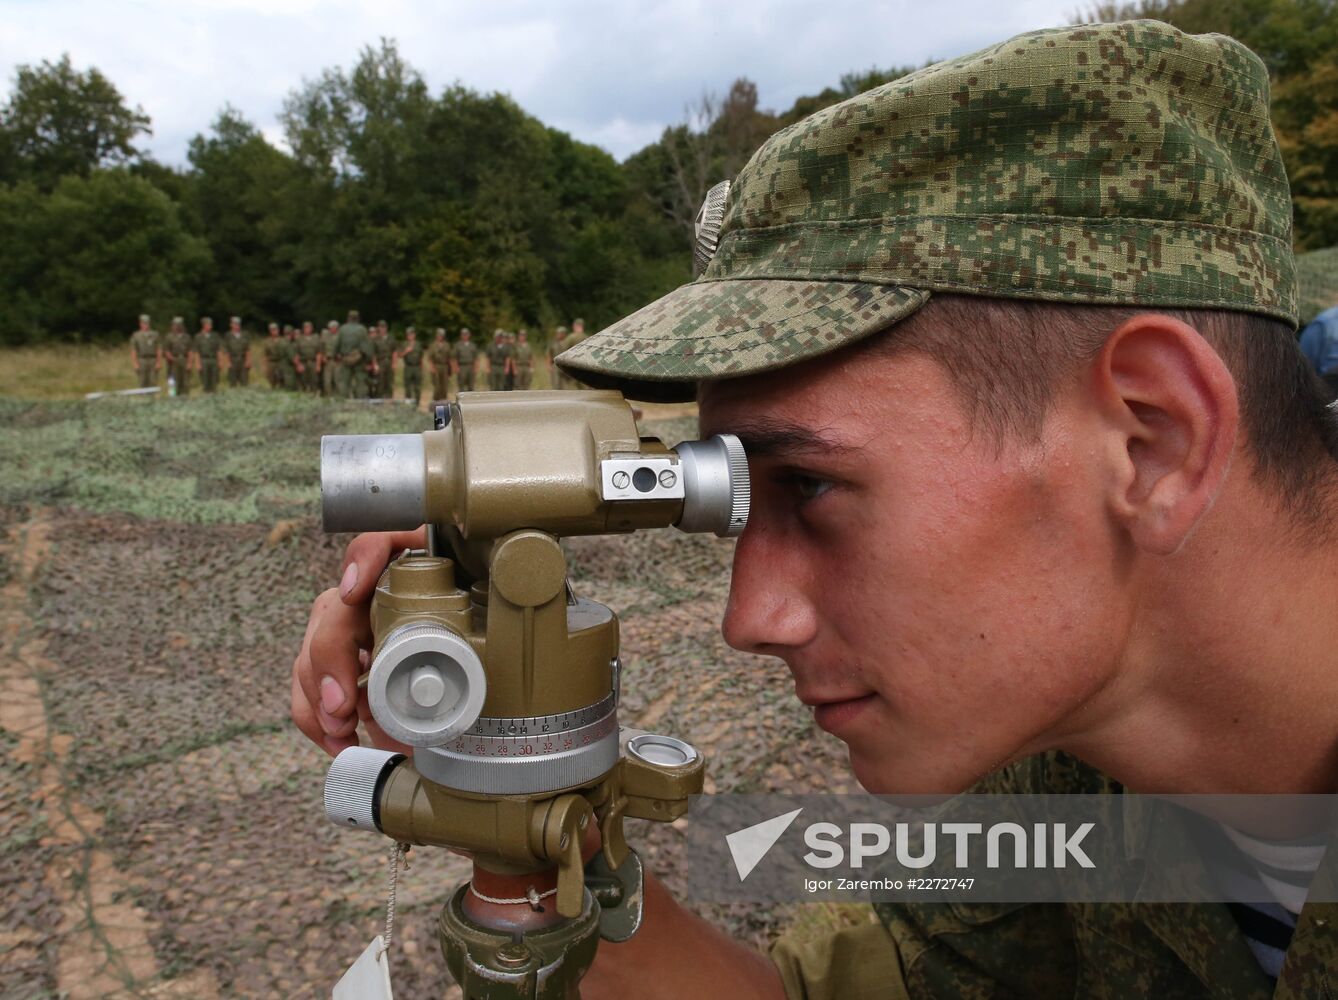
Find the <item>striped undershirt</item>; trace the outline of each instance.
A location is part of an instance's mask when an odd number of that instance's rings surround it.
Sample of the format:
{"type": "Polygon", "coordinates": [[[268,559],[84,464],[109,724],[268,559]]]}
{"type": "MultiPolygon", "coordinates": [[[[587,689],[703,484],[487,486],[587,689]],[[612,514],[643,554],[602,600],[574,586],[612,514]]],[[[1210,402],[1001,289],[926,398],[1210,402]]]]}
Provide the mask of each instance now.
{"type": "Polygon", "coordinates": [[[1265,840],[1248,835],[1225,825],[1218,825],[1234,851],[1211,852],[1215,861],[1213,873],[1228,900],[1235,900],[1227,904],[1261,966],[1270,978],[1277,979],[1310,885],[1318,869],[1326,849],[1327,833],[1320,833],[1313,838],[1285,841],[1265,840]]]}

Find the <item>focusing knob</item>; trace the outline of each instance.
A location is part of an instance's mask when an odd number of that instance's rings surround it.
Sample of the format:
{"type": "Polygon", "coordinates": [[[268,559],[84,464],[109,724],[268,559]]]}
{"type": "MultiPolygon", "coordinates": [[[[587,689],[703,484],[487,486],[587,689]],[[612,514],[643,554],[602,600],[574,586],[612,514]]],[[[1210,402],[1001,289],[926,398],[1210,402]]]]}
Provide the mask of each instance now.
{"type": "Polygon", "coordinates": [[[719,434],[705,440],[682,442],[675,449],[683,468],[685,498],[682,515],[676,526],[687,533],[711,531],[721,537],[734,537],[742,533],[748,518],[751,491],[747,459],[742,443],[735,435],[719,434]]]}
{"type": "Polygon", "coordinates": [[[398,628],[385,639],[372,665],[367,688],[370,707],[375,720],[390,737],[415,747],[438,747],[474,724],[483,707],[486,691],[486,680],[480,659],[469,644],[458,635],[438,625],[419,623],[398,628]]]}
{"type": "Polygon", "coordinates": [[[324,786],[324,802],[328,818],[337,825],[379,832],[377,802],[380,785],[384,777],[405,756],[394,752],[366,747],[349,747],[338,754],[328,770],[324,786]]]}

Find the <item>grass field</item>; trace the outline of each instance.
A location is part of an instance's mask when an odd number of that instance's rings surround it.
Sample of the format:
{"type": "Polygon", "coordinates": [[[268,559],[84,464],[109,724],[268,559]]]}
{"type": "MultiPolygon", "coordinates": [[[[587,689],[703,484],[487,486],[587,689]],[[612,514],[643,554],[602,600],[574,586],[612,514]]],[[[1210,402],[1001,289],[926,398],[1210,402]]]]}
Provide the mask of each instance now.
{"type": "MultiPolygon", "coordinates": [[[[336,579],[344,539],[322,535],[318,525],[318,438],[323,432],[419,431],[429,417],[406,406],[369,406],[251,388],[206,398],[0,399],[0,693],[0,998],[81,1000],[96,997],[328,997],[331,983],[378,929],[385,913],[385,842],[335,828],[324,817],[320,792],[327,761],[288,721],[289,673],[313,596],[336,579]]],[[[620,613],[625,667],[621,720],[692,740],[708,756],[708,791],[853,791],[843,747],[814,728],[782,665],[728,650],[718,635],[732,549],[728,542],[669,531],[566,540],[574,588],[620,613]]],[[[393,966],[399,997],[441,996],[445,978],[434,925],[445,893],[466,874],[459,857],[418,848],[401,886],[393,966]]],[[[701,907],[706,916],[761,947],[791,923],[806,935],[870,917],[868,908],[806,907],[766,910],[739,905],[701,907]]],[[[635,822],[628,836],[672,888],[685,885],[684,833],[673,826],[635,822]]],[[[672,442],[696,433],[690,406],[648,409],[643,428],[672,442]]],[[[43,392],[59,398],[84,391],[51,375],[43,392]]],[[[22,359],[32,391],[44,360],[33,352],[22,359]]]]}

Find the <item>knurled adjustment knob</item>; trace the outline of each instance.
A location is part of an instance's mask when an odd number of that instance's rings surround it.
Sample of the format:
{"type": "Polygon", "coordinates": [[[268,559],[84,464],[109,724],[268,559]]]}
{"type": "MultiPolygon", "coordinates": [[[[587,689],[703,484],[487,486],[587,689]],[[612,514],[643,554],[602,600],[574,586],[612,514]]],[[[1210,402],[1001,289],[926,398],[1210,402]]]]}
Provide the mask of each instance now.
{"type": "Polygon", "coordinates": [[[349,747],[338,754],[328,770],[324,786],[324,800],[327,816],[337,825],[379,832],[378,796],[382,782],[392,769],[404,758],[404,754],[368,747],[349,747]]]}

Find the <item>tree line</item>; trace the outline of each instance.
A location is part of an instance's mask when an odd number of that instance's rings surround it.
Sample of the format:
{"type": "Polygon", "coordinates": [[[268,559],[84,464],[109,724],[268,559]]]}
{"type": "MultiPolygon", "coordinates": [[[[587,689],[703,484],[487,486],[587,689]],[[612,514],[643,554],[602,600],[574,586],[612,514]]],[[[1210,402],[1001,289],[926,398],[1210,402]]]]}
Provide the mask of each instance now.
{"type": "MultiPolygon", "coordinates": [[[[352,308],[421,327],[550,329],[580,314],[596,329],[688,279],[691,220],[708,186],[735,173],[768,134],[819,109],[911,71],[907,66],[855,72],[782,112],[763,110],[754,83],[738,78],[724,95],[706,95],[657,141],[623,161],[540,122],[505,95],[453,85],[434,95],[392,41],[365,48],[352,68],[331,68],[286,96],[280,117],[287,150],[274,146],[239,111],[227,105],[190,144],[186,164],[178,168],[155,162],[136,146],[153,125],[97,68],[79,69],[67,58],[20,67],[0,116],[0,213],[7,235],[0,243],[0,344],[125,336],[135,315],[242,317],[256,330],[270,319],[323,322],[352,308]]],[[[1221,30],[1256,48],[1274,76],[1273,116],[1295,194],[1297,249],[1338,245],[1338,0],[1139,0],[1101,4],[1076,16],[1080,21],[1151,15],[1191,31],[1221,30]]]]}

